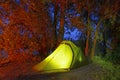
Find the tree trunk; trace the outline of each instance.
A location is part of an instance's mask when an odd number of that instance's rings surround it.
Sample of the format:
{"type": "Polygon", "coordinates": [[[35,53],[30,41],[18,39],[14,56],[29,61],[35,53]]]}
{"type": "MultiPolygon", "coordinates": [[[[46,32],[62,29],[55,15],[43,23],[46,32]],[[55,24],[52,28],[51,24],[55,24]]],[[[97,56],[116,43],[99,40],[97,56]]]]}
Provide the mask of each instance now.
{"type": "Polygon", "coordinates": [[[88,30],[87,32],[87,36],[85,49],[85,56],[88,56],[89,46],[89,41],[90,35],[90,31],[88,30]]]}
{"type": "Polygon", "coordinates": [[[57,33],[56,29],[57,23],[57,19],[58,9],[58,5],[56,3],[54,6],[54,17],[53,26],[54,27],[53,30],[54,37],[53,35],[54,43],[53,41],[54,44],[52,48],[53,51],[54,49],[57,45],[57,39],[58,41],[57,37],[57,33]]]}
{"type": "Polygon", "coordinates": [[[103,35],[103,56],[102,54],[103,58],[106,54],[106,32],[104,30],[103,35]]]}
{"type": "Polygon", "coordinates": [[[95,57],[94,56],[96,45],[97,38],[96,38],[98,34],[98,30],[96,30],[93,41],[93,46],[91,50],[91,58],[95,57]]]}
{"type": "Polygon", "coordinates": [[[89,44],[90,32],[90,24],[89,13],[88,16],[88,23],[86,27],[87,27],[87,34],[85,47],[85,56],[88,56],[89,50],[89,44]]]}
{"type": "Polygon", "coordinates": [[[59,43],[63,40],[64,32],[64,9],[61,9],[60,20],[60,25],[58,38],[58,43],[59,43]]]}
{"type": "Polygon", "coordinates": [[[99,27],[102,20],[102,18],[98,23],[96,27],[96,29],[93,41],[93,45],[91,51],[90,57],[93,58],[95,53],[96,44],[97,40],[98,32],[99,27]]]}

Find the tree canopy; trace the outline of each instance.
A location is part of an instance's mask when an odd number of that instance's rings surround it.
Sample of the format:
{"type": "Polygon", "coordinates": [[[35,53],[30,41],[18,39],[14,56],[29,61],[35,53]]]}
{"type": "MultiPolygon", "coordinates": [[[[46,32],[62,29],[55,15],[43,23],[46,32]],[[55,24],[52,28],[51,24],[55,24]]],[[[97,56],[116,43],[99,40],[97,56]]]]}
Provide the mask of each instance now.
{"type": "MultiPolygon", "coordinates": [[[[116,44],[118,44],[120,39],[118,35],[116,35],[120,33],[120,18],[119,20],[120,14],[120,8],[119,3],[120,5],[120,0],[90,0],[10,0],[4,1],[4,0],[0,2],[0,51],[4,50],[8,55],[8,57],[12,59],[13,54],[14,55],[18,56],[17,55],[21,53],[26,54],[35,54],[42,55],[46,56],[49,55],[48,53],[52,52],[62,40],[70,40],[74,42],[79,46],[82,46],[82,50],[83,50],[85,55],[93,57],[98,50],[105,54],[108,52],[120,47],[116,44]],[[67,38],[65,37],[68,36],[67,38]]],[[[0,54],[0,59],[3,55],[4,54],[0,54]]]]}

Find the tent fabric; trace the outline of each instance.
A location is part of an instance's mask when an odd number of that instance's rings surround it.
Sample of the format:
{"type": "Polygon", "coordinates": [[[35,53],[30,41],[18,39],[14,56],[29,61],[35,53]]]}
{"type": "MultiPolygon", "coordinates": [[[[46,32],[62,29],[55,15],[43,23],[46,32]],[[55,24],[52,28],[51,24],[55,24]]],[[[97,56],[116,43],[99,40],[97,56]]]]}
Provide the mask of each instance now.
{"type": "Polygon", "coordinates": [[[41,62],[34,66],[33,69],[37,71],[44,72],[59,72],[68,71],[74,68],[76,68],[82,66],[82,65],[84,62],[85,58],[83,54],[83,53],[80,48],[78,48],[75,44],[70,41],[65,41],[61,42],[61,43],[52,54],[51,54],[41,62]]]}

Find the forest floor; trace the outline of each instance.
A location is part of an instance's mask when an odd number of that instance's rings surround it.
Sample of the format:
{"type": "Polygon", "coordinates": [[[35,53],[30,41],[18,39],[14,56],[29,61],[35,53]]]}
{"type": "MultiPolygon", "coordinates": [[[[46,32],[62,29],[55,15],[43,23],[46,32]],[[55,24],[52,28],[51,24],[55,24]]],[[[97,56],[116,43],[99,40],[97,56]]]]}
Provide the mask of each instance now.
{"type": "MultiPolygon", "coordinates": [[[[33,65],[37,64],[35,62],[25,63],[18,63],[20,64],[13,62],[15,63],[10,63],[6,65],[0,67],[0,80],[103,80],[102,77],[103,75],[107,75],[107,71],[101,67],[93,63],[91,64],[89,64],[85,66],[72,70],[68,72],[58,73],[57,73],[41,74],[33,71],[32,69],[33,65]]],[[[109,80],[111,80],[110,78],[109,80]]]]}

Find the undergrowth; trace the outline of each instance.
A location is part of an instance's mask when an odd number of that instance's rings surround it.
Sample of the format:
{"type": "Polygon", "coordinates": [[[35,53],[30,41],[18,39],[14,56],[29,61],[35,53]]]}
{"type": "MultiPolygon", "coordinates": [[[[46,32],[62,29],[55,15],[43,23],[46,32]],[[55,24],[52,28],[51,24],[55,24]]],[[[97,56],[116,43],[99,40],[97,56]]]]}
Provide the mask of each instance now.
{"type": "Polygon", "coordinates": [[[100,66],[105,70],[106,74],[101,74],[102,76],[101,75],[101,80],[120,80],[120,65],[115,65],[109,61],[106,60],[101,58],[102,57],[96,56],[92,59],[93,63],[94,63],[100,66]]]}

